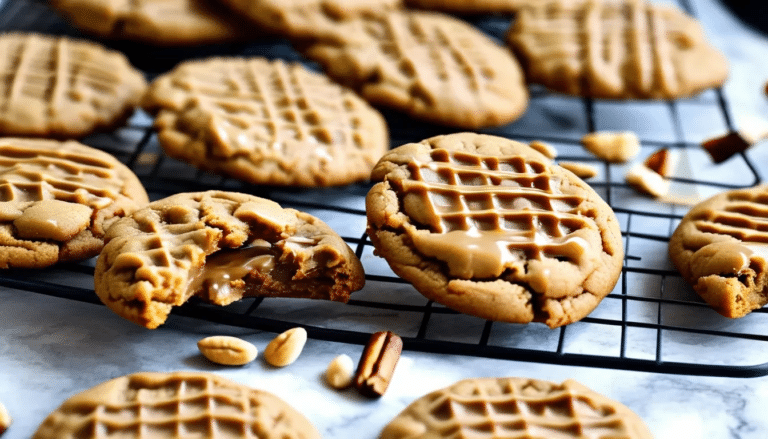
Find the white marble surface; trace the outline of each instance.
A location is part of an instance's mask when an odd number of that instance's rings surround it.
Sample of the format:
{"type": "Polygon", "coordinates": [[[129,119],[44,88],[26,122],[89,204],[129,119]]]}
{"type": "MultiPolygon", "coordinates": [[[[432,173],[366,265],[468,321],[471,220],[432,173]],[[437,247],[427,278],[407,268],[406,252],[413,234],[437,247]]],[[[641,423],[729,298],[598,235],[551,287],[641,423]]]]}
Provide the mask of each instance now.
{"type": "MultiPolygon", "coordinates": [[[[216,367],[200,356],[195,345],[198,339],[213,334],[234,334],[252,342],[262,351],[275,334],[206,323],[174,315],[160,330],[148,331],[119,318],[104,307],[0,288],[0,399],[15,420],[2,439],[29,438],[43,418],[69,396],[111,378],[133,372],[187,370],[212,371],[251,386],[273,392],[300,410],[316,425],[326,439],[373,439],[390,419],[417,397],[463,378],[491,376],[519,376],[560,381],[571,378],[629,406],[645,420],[657,439],[762,439],[768,435],[768,377],[745,379],[680,376],[431,354],[405,351],[386,396],[374,402],[358,396],[352,389],[340,393],[326,386],[320,377],[329,361],[341,352],[358,359],[362,346],[310,340],[298,362],[284,369],[271,368],[260,359],[242,368],[216,367]]],[[[768,104],[761,88],[768,75],[768,39],[743,27],[713,0],[695,0],[695,6],[714,44],[727,53],[733,69],[725,91],[737,124],[747,119],[768,117],[768,104]]],[[[701,361],[751,364],[768,361],[763,344],[745,341],[725,343],[721,340],[672,336],[667,361],[701,361]]],[[[624,123],[647,139],[664,141],[675,140],[667,121],[665,103],[631,107],[604,102],[596,104],[599,128],[615,128],[624,123]]],[[[577,136],[585,128],[579,101],[549,97],[537,100],[516,127],[519,132],[568,134],[569,126],[577,136]]],[[[679,103],[686,141],[697,142],[709,132],[722,131],[723,121],[710,117],[711,92],[697,99],[679,103]]],[[[755,325],[768,325],[761,314],[734,323],[703,310],[694,317],[670,315],[664,318],[686,320],[691,324],[737,331],[754,330],[755,325]]],[[[616,350],[615,338],[574,325],[566,351],[616,350]]],[[[665,250],[653,241],[634,240],[629,254],[643,255],[642,260],[629,260],[630,266],[669,269],[665,250]]],[[[406,332],[414,325],[408,316],[385,313],[377,323],[341,312],[330,327],[357,325],[363,330],[388,323],[406,332]]],[[[552,343],[552,334],[539,326],[527,332],[496,325],[490,342],[509,339],[522,344],[552,343]]],[[[445,323],[436,322],[433,331],[478,331],[478,320],[443,316],[445,323]]],[[[646,359],[653,353],[654,334],[639,335],[628,355],[646,359]]],[[[694,167],[716,176],[738,175],[741,169],[695,164],[702,157],[688,157],[694,167]]],[[[655,321],[654,309],[635,304],[628,311],[633,321],[655,321]]],[[[633,232],[644,233],[671,226],[649,220],[631,225],[633,232]]],[[[648,208],[645,199],[622,193],[618,203],[625,207],[648,208]]],[[[617,311],[616,301],[605,300],[593,316],[611,318],[617,311]]],[[[748,152],[758,165],[768,162],[768,150],[763,143],[748,152]]],[[[348,224],[344,218],[322,218],[335,227],[353,227],[357,237],[365,224],[348,224]]],[[[370,272],[388,270],[368,252],[363,259],[370,272]]],[[[302,305],[282,306],[280,319],[302,314],[302,305]]],[[[629,281],[638,288],[656,281],[635,274],[629,281]]],[[[381,293],[374,284],[355,297],[364,298],[381,293]]],[[[691,294],[689,288],[679,285],[679,294],[691,294]]],[[[422,298],[414,294],[407,299],[417,302],[422,298]]],[[[268,303],[261,312],[273,310],[268,303]]],[[[349,200],[353,207],[360,200],[349,200]]],[[[319,304],[318,309],[333,309],[319,304]]]]}
{"type": "Polygon", "coordinates": [[[280,370],[267,365],[261,357],[251,364],[237,368],[215,366],[198,354],[196,340],[211,334],[234,334],[254,343],[262,351],[275,334],[229,328],[175,316],[161,329],[149,331],[116,317],[104,307],[4,289],[0,294],[0,398],[14,418],[14,423],[2,439],[28,438],[47,414],[74,393],[116,376],[139,371],[167,371],[182,370],[211,371],[248,385],[275,393],[304,413],[327,439],[373,439],[388,421],[413,400],[426,393],[464,378],[491,376],[521,376],[558,381],[572,378],[630,407],[645,420],[657,439],[764,439],[768,424],[764,408],[768,402],[768,378],[732,379],[665,375],[575,367],[567,367],[510,361],[404,352],[388,392],[378,401],[359,397],[353,389],[339,392],[328,387],[320,377],[327,363],[341,352],[358,359],[361,346],[309,340],[301,357],[292,365],[280,370]]]}

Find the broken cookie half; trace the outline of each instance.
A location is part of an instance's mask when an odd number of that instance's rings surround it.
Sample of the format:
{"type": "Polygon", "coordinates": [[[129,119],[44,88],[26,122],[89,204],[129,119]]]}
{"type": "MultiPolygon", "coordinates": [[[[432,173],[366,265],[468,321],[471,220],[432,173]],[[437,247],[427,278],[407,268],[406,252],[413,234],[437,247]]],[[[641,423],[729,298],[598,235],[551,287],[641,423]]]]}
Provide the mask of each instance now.
{"type": "Polygon", "coordinates": [[[219,191],[181,193],[155,202],[116,223],[107,232],[105,247],[97,262],[95,273],[95,292],[105,304],[122,317],[149,328],[155,328],[164,322],[173,307],[184,303],[194,295],[216,305],[226,305],[245,297],[293,297],[348,301],[350,293],[364,287],[364,275],[361,263],[343,239],[322,221],[308,214],[291,209],[285,209],[272,201],[245,194],[219,191]]]}

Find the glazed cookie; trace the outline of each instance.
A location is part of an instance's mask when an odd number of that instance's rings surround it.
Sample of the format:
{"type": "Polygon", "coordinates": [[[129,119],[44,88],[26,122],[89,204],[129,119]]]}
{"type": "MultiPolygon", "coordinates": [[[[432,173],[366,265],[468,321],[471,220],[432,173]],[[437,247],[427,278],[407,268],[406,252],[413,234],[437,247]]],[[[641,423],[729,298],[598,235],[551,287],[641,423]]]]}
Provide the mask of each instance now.
{"type": "Polygon", "coordinates": [[[46,418],[35,433],[32,439],[77,438],[84,439],[109,437],[162,439],[200,437],[223,439],[254,437],[290,439],[320,439],[319,433],[307,418],[274,394],[248,387],[213,374],[200,372],[174,372],[168,373],[142,372],[112,379],[71,397],[46,418]]]}
{"type": "Polygon", "coordinates": [[[155,328],[165,321],[172,307],[183,304],[193,295],[218,305],[226,305],[244,297],[295,297],[332,300],[346,303],[351,292],[358,290],[364,285],[363,268],[356,256],[341,238],[323,222],[308,214],[291,209],[284,209],[274,202],[250,195],[228,192],[211,191],[196,193],[181,193],[152,203],[110,227],[105,240],[106,244],[97,262],[95,272],[95,292],[106,305],[122,317],[149,328],[155,328]]]}
{"type": "Polygon", "coordinates": [[[319,32],[325,32],[333,28],[339,21],[359,16],[396,10],[402,7],[402,0],[251,0],[220,0],[234,10],[257,23],[261,27],[293,39],[310,37],[315,35],[319,32]]]}
{"type": "Polygon", "coordinates": [[[242,39],[258,34],[252,25],[247,24],[233,14],[216,5],[213,0],[50,0],[50,5],[73,26],[83,31],[103,38],[136,41],[161,46],[175,46],[225,42],[242,39]]]}
{"type": "Polygon", "coordinates": [[[572,380],[568,380],[560,384],[546,381],[522,378],[481,378],[463,380],[419,398],[393,419],[384,429],[379,439],[432,439],[464,437],[480,438],[577,438],[652,439],[652,434],[640,418],[626,406],[608,398],[572,380]]]}
{"type": "Polygon", "coordinates": [[[34,136],[64,138],[75,138],[84,136],[98,130],[107,130],[123,124],[132,113],[146,89],[146,82],[142,74],[131,66],[122,54],[88,41],[32,34],[8,33],[0,35],[0,52],[4,60],[2,90],[0,94],[0,135],[34,136]]]}
{"type": "Polygon", "coordinates": [[[443,14],[405,11],[347,20],[338,24],[331,33],[319,36],[311,43],[298,45],[299,49],[310,58],[322,64],[329,76],[355,89],[371,103],[400,110],[417,119],[462,128],[477,128],[502,125],[514,121],[523,114],[528,102],[528,94],[519,65],[507,50],[464,21],[443,14]]]}
{"type": "Polygon", "coordinates": [[[468,14],[509,13],[514,12],[526,4],[529,4],[537,0],[406,0],[406,4],[410,7],[428,10],[435,10],[453,13],[468,14]]]}
{"type": "Polygon", "coordinates": [[[707,42],[700,23],[672,6],[655,4],[641,0],[629,0],[622,2],[548,0],[523,9],[519,12],[508,34],[508,41],[523,65],[529,82],[542,84],[552,90],[568,94],[601,98],[624,99],[673,99],[691,96],[708,88],[722,85],[729,73],[726,58],[707,42]]]}
{"type": "Polygon", "coordinates": [[[41,268],[60,262],[81,260],[96,256],[101,250],[106,229],[117,220],[149,202],[147,195],[137,177],[124,165],[108,154],[73,141],[39,140],[4,138],[0,140],[0,268],[41,268]]]}
{"type": "Polygon", "coordinates": [[[385,258],[395,273],[409,282],[426,297],[461,312],[490,320],[520,323],[541,321],[553,328],[579,320],[591,312],[616,284],[622,268],[623,250],[618,222],[610,207],[584,182],[525,144],[502,138],[470,132],[437,137],[399,147],[386,154],[373,170],[372,178],[380,182],[371,189],[366,198],[369,236],[379,255],[385,258]]]}
{"type": "Polygon", "coordinates": [[[734,190],[717,195],[697,205],[688,212],[676,229],[669,242],[669,251],[671,259],[684,278],[691,284],[696,292],[715,310],[726,317],[739,318],[768,303],[768,260],[766,254],[768,239],[768,184],[748,189],[734,190]]]}
{"type": "Polygon", "coordinates": [[[201,61],[188,61],[153,82],[143,104],[146,110],[157,114],[155,122],[160,144],[169,156],[188,162],[194,166],[257,184],[316,186],[341,185],[368,180],[372,167],[389,147],[388,132],[385,120],[378,112],[353,92],[298,64],[287,64],[281,60],[271,61],[261,58],[215,58],[201,61]]]}

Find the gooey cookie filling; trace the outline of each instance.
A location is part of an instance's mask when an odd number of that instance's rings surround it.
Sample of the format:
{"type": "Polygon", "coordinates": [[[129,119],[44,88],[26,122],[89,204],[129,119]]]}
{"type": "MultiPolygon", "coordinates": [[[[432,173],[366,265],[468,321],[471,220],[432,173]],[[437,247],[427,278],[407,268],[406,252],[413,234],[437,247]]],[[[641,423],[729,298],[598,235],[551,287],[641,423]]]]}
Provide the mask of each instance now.
{"type": "MultiPolygon", "coordinates": [[[[220,250],[206,257],[204,265],[191,272],[187,286],[187,296],[194,295],[220,305],[225,305],[249,295],[263,296],[270,295],[268,291],[261,291],[264,284],[276,282],[283,283],[287,290],[291,290],[291,280],[299,267],[295,261],[297,252],[317,244],[317,239],[295,236],[273,244],[263,239],[257,239],[241,248],[220,250]]],[[[326,288],[319,284],[315,287],[320,291],[326,288]]]]}

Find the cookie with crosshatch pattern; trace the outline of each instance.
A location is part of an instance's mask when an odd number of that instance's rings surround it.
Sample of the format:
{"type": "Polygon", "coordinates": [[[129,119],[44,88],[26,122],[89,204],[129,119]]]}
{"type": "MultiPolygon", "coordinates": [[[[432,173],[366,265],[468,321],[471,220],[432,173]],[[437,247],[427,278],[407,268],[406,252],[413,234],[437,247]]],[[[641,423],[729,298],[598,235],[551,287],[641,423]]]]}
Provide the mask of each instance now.
{"type": "Polygon", "coordinates": [[[373,166],[389,147],[387,124],[380,114],[352,91],[332,82],[326,76],[311,71],[299,64],[288,64],[281,60],[269,61],[262,58],[213,58],[185,62],[153,82],[143,104],[145,109],[157,115],[155,122],[160,144],[169,156],[185,161],[199,168],[230,176],[253,184],[294,185],[307,187],[341,185],[367,180],[373,166]]]}
{"type": "Polygon", "coordinates": [[[73,26],[92,35],[106,39],[134,41],[161,46],[179,46],[236,41],[260,34],[253,26],[221,7],[211,0],[49,0],[50,5],[73,26]]]}
{"type": "Polygon", "coordinates": [[[109,154],[73,141],[64,142],[42,139],[0,138],[0,268],[42,268],[61,262],[84,260],[100,254],[106,231],[114,222],[148,203],[148,197],[141,183],[131,170],[109,154]]]}
{"type": "Polygon", "coordinates": [[[332,29],[339,22],[349,18],[376,13],[386,12],[402,8],[402,0],[243,0],[220,0],[242,15],[254,21],[260,27],[281,35],[285,35],[291,39],[304,38],[332,29]]]}
{"type": "Polygon", "coordinates": [[[383,157],[373,170],[372,179],[379,182],[369,192],[366,199],[368,234],[378,254],[385,258],[395,273],[409,282],[426,297],[461,312],[490,320],[521,323],[541,321],[553,328],[579,320],[591,312],[616,284],[622,268],[623,252],[620,229],[612,209],[584,182],[527,145],[500,137],[470,133],[461,133],[437,137],[395,148],[383,157]]]}
{"type": "Polygon", "coordinates": [[[460,128],[473,129],[507,124],[519,118],[526,109],[529,97],[520,66],[508,50],[465,21],[444,14],[416,11],[397,11],[384,14],[373,14],[341,21],[330,31],[319,31],[311,40],[294,42],[297,48],[309,58],[321,64],[328,75],[358,91],[363,97],[373,104],[400,110],[416,119],[460,128]]]}
{"type": "Polygon", "coordinates": [[[280,398],[270,393],[252,388],[210,373],[196,372],[140,372],[106,381],[69,398],[45,419],[34,434],[32,439],[93,438],[111,437],[163,439],[201,437],[223,439],[255,437],[290,439],[320,439],[319,433],[307,418],[280,398]]]}
{"type": "Polygon", "coordinates": [[[718,313],[731,318],[740,318],[768,303],[768,231],[768,185],[764,184],[752,188],[732,190],[714,196],[694,206],[681,221],[669,241],[669,253],[673,263],[698,294],[718,313]]]}
{"type": "Polygon", "coordinates": [[[124,55],[89,41],[36,34],[7,33],[0,35],[0,52],[3,58],[3,78],[0,84],[0,135],[66,138],[79,138],[98,130],[108,130],[123,124],[132,113],[146,89],[147,85],[142,73],[132,67],[124,55]]]}
{"type": "Polygon", "coordinates": [[[577,438],[653,439],[651,433],[640,417],[624,405],[596,392],[573,380],[567,380],[560,384],[547,381],[524,378],[479,378],[460,381],[446,388],[435,391],[416,400],[393,419],[382,431],[379,439],[431,439],[460,437],[485,438],[577,438]]]}
{"type": "Polygon", "coordinates": [[[541,84],[557,92],[599,98],[632,99],[672,99],[691,96],[708,88],[721,86],[729,74],[726,58],[707,42],[703,29],[697,21],[671,5],[661,5],[641,0],[609,1],[582,0],[578,1],[546,0],[521,9],[507,35],[508,42],[521,60],[528,81],[541,84]]]}
{"type": "Polygon", "coordinates": [[[164,322],[173,307],[181,305],[193,296],[217,305],[226,305],[245,297],[297,297],[347,302],[351,292],[361,289],[364,284],[363,267],[354,253],[338,234],[318,218],[293,209],[284,209],[275,202],[247,194],[218,191],[181,193],[153,202],[111,226],[105,238],[105,246],[97,262],[94,275],[96,295],[111,309],[119,315],[142,326],[155,328],[164,322]]]}

